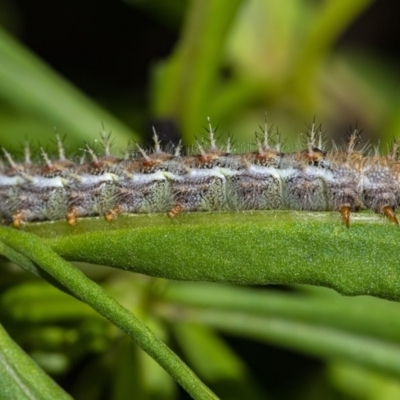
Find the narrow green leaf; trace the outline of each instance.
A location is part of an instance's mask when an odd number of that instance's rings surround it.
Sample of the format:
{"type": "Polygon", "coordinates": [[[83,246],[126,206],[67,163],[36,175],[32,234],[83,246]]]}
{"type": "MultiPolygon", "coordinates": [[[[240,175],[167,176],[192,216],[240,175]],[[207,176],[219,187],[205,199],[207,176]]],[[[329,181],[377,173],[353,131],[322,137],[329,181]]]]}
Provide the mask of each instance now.
{"type": "Polygon", "coordinates": [[[49,376],[45,374],[31,358],[10,338],[1,325],[0,326],[0,397],[4,399],[27,399],[31,400],[64,399],[71,399],[71,397],[58,386],[49,376]]]}
{"type": "Polygon", "coordinates": [[[41,236],[55,251],[67,259],[111,266],[149,275],[178,280],[207,281],[247,284],[285,284],[294,283],[318,285],[332,288],[345,295],[369,295],[396,300],[400,300],[400,273],[398,255],[400,251],[400,229],[380,216],[368,212],[353,214],[350,229],[346,229],[337,213],[264,211],[236,213],[196,213],[181,215],[172,220],[163,215],[141,215],[123,216],[110,225],[99,219],[84,219],[75,227],[68,226],[65,222],[34,224],[28,225],[26,229],[41,236]]]}
{"type": "Polygon", "coordinates": [[[20,232],[4,227],[0,227],[0,237],[5,246],[11,248],[16,252],[21,253],[45,271],[75,296],[88,304],[94,309],[132,337],[142,349],[152,357],[179,383],[196,399],[215,399],[216,397],[197,377],[180,358],[152,333],[142,321],[107,294],[102,288],[86,277],[83,273],[61,258],[53,251],[39,238],[34,235],[24,232],[20,232]]]}

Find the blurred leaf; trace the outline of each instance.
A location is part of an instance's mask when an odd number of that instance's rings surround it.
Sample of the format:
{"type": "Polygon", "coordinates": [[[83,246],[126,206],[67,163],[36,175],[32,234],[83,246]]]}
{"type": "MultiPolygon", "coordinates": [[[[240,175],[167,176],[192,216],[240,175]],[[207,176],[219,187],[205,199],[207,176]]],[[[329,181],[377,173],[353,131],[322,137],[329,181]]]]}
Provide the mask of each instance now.
{"type": "Polygon", "coordinates": [[[154,78],[152,91],[153,111],[157,116],[175,118],[179,120],[184,140],[189,144],[192,142],[208,111],[208,104],[213,87],[217,80],[222,58],[222,50],[228,33],[242,0],[192,0],[186,18],[181,36],[173,54],[167,62],[158,66],[154,78]]]}
{"type": "Polygon", "coordinates": [[[112,355],[115,368],[111,370],[112,376],[112,394],[110,397],[114,400],[126,400],[134,394],[137,399],[147,399],[143,381],[143,369],[139,357],[140,349],[130,340],[126,340],[126,338],[121,338],[113,352],[112,355]]]}
{"type": "Polygon", "coordinates": [[[22,351],[22,349],[11,339],[0,324],[0,397],[6,399],[44,399],[71,399],[71,397],[66,393],[38,367],[34,361],[22,351]]]}
{"type": "Polygon", "coordinates": [[[1,315],[11,318],[15,321],[42,323],[52,321],[66,321],[81,318],[95,317],[99,315],[91,308],[85,304],[58,290],[44,281],[34,281],[32,282],[26,282],[10,288],[3,293],[0,299],[0,303],[1,315]]]}
{"type": "Polygon", "coordinates": [[[266,399],[266,397],[252,378],[247,368],[243,362],[216,333],[206,327],[194,324],[179,323],[173,325],[173,330],[180,346],[182,349],[188,361],[198,373],[222,399],[238,400],[245,399],[266,399]]]}
{"type": "Polygon", "coordinates": [[[157,0],[125,0],[125,2],[139,8],[144,10],[148,13],[152,15],[159,23],[169,28],[175,29],[181,22],[184,16],[187,6],[188,0],[170,0],[166,2],[161,2],[157,0]]]}
{"type": "Polygon", "coordinates": [[[242,77],[251,78],[260,83],[266,82],[270,85],[280,84],[290,71],[291,64],[298,46],[302,39],[301,31],[307,28],[307,24],[302,24],[302,19],[307,9],[306,2],[297,0],[286,0],[284,4],[275,1],[255,0],[247,0],[239,10],[238,14],[226,43],[226,50],[229,61],[233,64],[234,71],[242,77]]]}
{"type": "Polygon", "coordinates": [[[110,370],[114,373],[114,365],[110,365],[107,358],[108,354],[104,356],[99,356],[91,359],[83,365],[73,382],[70,389],[71,394],[75,400],[96,400],[101,399],[104,394],[108,392],[111,375],[110,370]]]}
{"type": "Polygon", "coordinates": [[[147,354],[140,350],[139,357],[143,370],[143,381],[147,394],[147,398],[150,400],[169,400],[176,399],[178,390],[170,375],[163,369],[150,357],[147,354]]]}
{"type": "Polygon", "coordinates": [[[400,386],[399,379],[394,377],[390,376],[365,368],[346,363],[331,363],[328,368],[327,372],[333,384],[338,388],[340,392],[350,395],[352,399],[373,400],[396,400],[400,398],[400,386]]]}
{"type": "Polygon", "coordinates": [[[314,104],[313,98],[317,99],[311,89],[315,86],[316,74],[323,60],[337,39],[352,22],[368,7],[372,4],[373,0],[334,1],[334,0],[318,3],[318,15],[313,16],[309,23],[302,23],[309,28],[301,45],[297,47],[298,52],[294,61],[291,65],[294,79],[294,87],[298,97],[297,104],[303,107],[307,106],[312,108],[314,104]]]}
{"type": "Polygon", "coordinates": [[[320,326],[310,323],[305,323],[278,317],[272,317],[266,318],[262,316],[249,314],[237,311],[230,311],[214,309],[177,308],[165,306],[158,312],[171,321],[182,321],[203,324],[230,334],[243,336],[247,338],[264,341],[288,348],[299,352],[328,360],[352,362],[400,377],[400,345],[366,336],[352,333],[325,326],[320,326]]]}
{"type": "Polygon", "coordinates": [[[191,307],[212,308],[220,310],[238,311],[265,317],[280,317],[321,326],[327,326],[337,329],[344,330],[385,340],[400,343],[400,321],[397,317],[400,311],[400,303],[365,296],[353,297],[344,297],[333,291],[329,291],[329,296],[313,290],[310,294],[294,292],[283,292],[267,290],[257,290],[249,288],[208,283],[176,282],[170,282],[163,293],[159,294],[161,302],[170,302],[178,306],[182,305],[191,307]]]}
{"type": "Polygon", "coordinates": [[[131,398],[133,393],[136,399],[157,400],[172,400],[176,398],[177,387],[171,376],[133,342],[125,337],[120,340],[117,346],[117,349],[112,351],[112,357],[114,358],[113,381],[113,392],[111,398],[114,400],[123,400],[131,398]]]}
{"type": "MultiPolygon", "coordinates": [[[[61,131],[73,137],[78,137],[80,141],[91,141],[98,138],[98,133],[102,123],[106,128],[115,132],[114,138],[115,144],[122,148],[126,147],[128,140],[139,139],[132,131],[76,89],[53,71],[41,61],[0,28],[0,97],[18,109],[39,119],[45,120],[49,125],[50,130],[54,125],[61,131]]],[[[17,137],[4,137],[1,144],[15,143],[17,137]]],[[[29,138],[29,132],[22,132],[22,139],[29,138]]]]}

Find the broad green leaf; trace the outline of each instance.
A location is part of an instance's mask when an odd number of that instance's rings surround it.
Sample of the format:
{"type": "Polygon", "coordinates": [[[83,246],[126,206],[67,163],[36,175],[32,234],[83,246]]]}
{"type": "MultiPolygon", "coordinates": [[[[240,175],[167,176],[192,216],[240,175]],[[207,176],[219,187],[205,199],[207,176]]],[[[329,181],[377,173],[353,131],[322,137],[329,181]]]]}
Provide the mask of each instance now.
{"type": "Polygon", "coordinates": [[[1,325],[0,326],[0,397],[4,399],[21,399],[38,400],[57,399],[64,400],[72,398],[58,386],[49,376],[45,374],[31,358],[10,338],[1,325]]]}

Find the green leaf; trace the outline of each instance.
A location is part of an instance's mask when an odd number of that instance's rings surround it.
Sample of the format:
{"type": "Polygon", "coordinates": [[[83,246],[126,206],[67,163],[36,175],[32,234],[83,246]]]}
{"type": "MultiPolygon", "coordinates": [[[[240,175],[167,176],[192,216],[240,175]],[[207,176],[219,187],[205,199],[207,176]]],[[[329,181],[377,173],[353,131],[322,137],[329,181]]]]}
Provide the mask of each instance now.
{"type": "Polygon", "coordinates": [[[32,400],[63,399],[71,399],[71,397],[58,386],[49,376],[45,374],[29,356],[10,338],[1,325],[0,326],[0,397],[6,399],[28,399],[32,400]]]}
{"type": "Polygon", "coordinates": [[[348,295],[370,295],[390,299],[400,299],[400,274],[398,256],[400,249],[400,230],[382,217],[369,212],[353,214],[350,229],[346,229],[336,213],[273,211],[229,213],[196,213],[181,215],[172,220],[163,215],[141,215],[123,216],[109,225],[100,219],[84,219],[75,227],[68,226],[65,222],[34,224],[27,225],[28,230],[40,236],[58,253],[69,260],[82,261],[111,266],[145,274],[169,279],[249,284],[287,284],[292,283],[309,284],[333,288],[340,293],[348,295]]]}

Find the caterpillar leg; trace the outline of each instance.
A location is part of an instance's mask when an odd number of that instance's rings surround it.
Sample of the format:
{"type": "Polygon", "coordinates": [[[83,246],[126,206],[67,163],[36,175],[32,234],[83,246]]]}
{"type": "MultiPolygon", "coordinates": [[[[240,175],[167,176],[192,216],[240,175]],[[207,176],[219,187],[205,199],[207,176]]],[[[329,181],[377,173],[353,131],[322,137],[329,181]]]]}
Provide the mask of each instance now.
{"type": "Polygon", "coordinates": [[[389,206],[386,206],[382,208],[382,212],[389,221],[393,222],[398,225],[399,225],[399,223],[397,218],[393,207],[389,206]]]}
{"type": "Polygon", "coordinates": [[[340,211],[343,221],[345,224],[348,229],[350,225],[350,218],[351,208],[348,206],[342,206],[340,209],[340,211]]]}
{"type": "Polygon", "coordinates": [[[21,210],[22,211],[18,211],[12,215],[12,222],[13,226],[20,229],[21,228],[22,228],[25,223],[25,212],[21,210]]]}
{"type": "Polygon", "coordinates": [[[104,215],[104,217],[107,222],[111,222],[119,216],[122,212],[121,206],[115,205],[104,215]]]}
{"type": "Polygon", "coordinates": [[[177,203],[172,206],[172,207],[168,212],[167,214],[171,219],[175,217],[177,215],[184,211],[185,209],[184,205],[180,203],[177,203]]]}
{"type": "Polygon", "coordinates": [[[69,225],[74,226],[77,224],[78,212],[79,211],[75,208],[69,208],[66,214],[66,221],[67,221],[69,225]]]}

